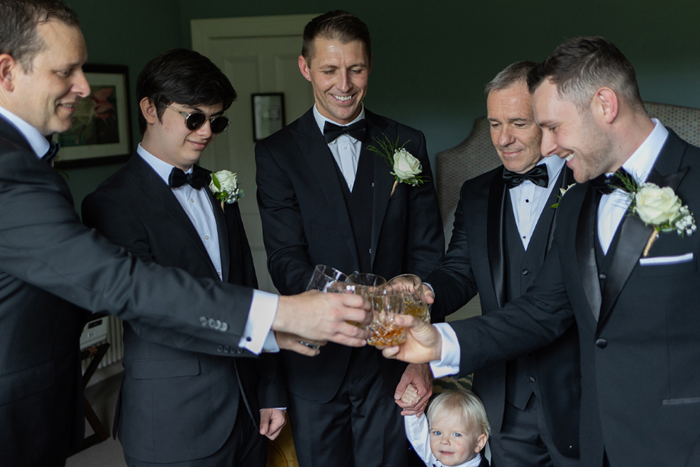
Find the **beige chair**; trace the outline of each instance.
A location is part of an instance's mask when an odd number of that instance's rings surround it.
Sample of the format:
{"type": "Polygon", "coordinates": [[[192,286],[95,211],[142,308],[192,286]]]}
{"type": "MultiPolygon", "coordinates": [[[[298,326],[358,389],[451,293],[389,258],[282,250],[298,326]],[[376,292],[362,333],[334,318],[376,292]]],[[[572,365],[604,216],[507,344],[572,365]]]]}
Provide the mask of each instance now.
{"type": "Polygon", "coordinates": [[[674,130],[680,138],[695,146],[700,146],[700,109],[673,105],[650,102],[645,102],[644,104],[649,115],[659,119],[666,127],[674,130]]]}

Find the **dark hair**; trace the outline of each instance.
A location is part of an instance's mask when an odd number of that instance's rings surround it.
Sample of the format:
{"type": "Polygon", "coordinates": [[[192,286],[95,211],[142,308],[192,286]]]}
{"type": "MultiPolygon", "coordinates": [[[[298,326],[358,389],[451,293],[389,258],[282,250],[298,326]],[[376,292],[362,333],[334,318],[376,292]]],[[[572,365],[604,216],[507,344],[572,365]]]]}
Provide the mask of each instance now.
{"type": "Polygon", "coordinates": [[[491,91],[502,90],[508,88],[514,84],[521,81],[527,83],[527,79],[528,73],[537,65],[531,61],[519,61],[508,66],[496,75],[485,87],[485,94],[488,95],[491,91]]]}
{"type": "MultiPolygon", "coordinates": [[[[228,109],[236,98],[237,94],[229,80],[216,65],[206,57],[192,50],[181,48],[174,48],[165,52],[148,62],[138,77],[136,86],[137,102],[141,102],[142,98],[147,98],[155,105],[159,120],[167,106],[172,103],[176,103],[189,106],[223,104],[223,110],[228,109]]],[[[139,111],[139,125],[141,133],[145,133],[146,121],[143,115],[139,111]]]]}
{"type": "Polygon", "coordinates": [[[573,102],[581,109],[588,109],[594,93],[602,87],[609,87],[635,110],[644,111],[636,79],[636,73],[631,63],[614,44],[602,37],[580,37],[571,39],[558,46],[552,54],[543,63],[536,66],[528,75],[528,85],[531,93],[547,78],[556,86],[560,96],[573,102]]]}
{"type": "Polygon", "coordinates": [[[0,54],[8,54],[21,64],[25,72],[31,72],[33,60],[37,53],[43,50],[46,45],[42,39],[37,33],[37,25],[55,19],[71,26],[79,27],[79,20],[77,14],[61,0],[0,0],[0,54]]]}
{"type": "Polygon", "coordinates": [[[344,44],[358,40],[363,43],[367,59],[371,60],[372,55],[370,34],[367,25],[356,16],[348,12],[340,10],[334,10],[313,18],[305,27],[303,35],[303,44],[301,54],[309,64],[314,52],[314,40],[319,37],[331,40],[336,40],[344,44]]]}

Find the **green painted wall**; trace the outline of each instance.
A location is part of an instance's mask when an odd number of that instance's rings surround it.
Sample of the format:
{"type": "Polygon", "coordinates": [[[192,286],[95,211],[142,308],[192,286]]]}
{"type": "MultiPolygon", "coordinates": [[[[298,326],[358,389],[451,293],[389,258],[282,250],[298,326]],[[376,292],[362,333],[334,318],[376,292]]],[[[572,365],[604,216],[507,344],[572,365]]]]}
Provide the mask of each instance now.
{"type": "MultiPolygon", "coordinates": [[[[700,3],[696,0],[636,0],[595,0],[563,2],[503,0],[499,2],[443,0],[420,2],[363,0],[331,2],[318,0],[211,1],[207,2],[152,0],[140,1],[98,2],[86,0],[68,0],[81,17],[92,63],[129,64],[132,83],[146,61],[171,46],[191,46],[190,19],[320,13],[335,8],[351,10],[368,24],[373,38],[374,66],[366,104],[373,110],[425,131],[431,156],[458,143],[468,135],[474,118],[485,113],[483,86],[501,69],[512,62],[525,59],[541,61],[564,39],[580,35],[603,35],[615,42],[636,67],[642,96],[646,100],[700,107],[700,35],[697,20],[700,15],[700,3]]],[[[104,170],[84,169],[70,181],[77,198],[102,180],[104,170]]]]}

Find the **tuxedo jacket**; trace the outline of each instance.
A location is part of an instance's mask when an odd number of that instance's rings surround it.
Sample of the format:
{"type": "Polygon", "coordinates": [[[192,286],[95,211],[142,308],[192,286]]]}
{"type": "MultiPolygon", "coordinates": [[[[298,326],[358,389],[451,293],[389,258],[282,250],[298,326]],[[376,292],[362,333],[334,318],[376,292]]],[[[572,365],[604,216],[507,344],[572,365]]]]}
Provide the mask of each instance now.
{"type": "MultiPolygon", "coordinates": [[[[500,310],[476,319],[453,323],[461,348],[460,371],[469,372],[499,359],[509,358],[547,343],[564,333],[574,319],[578,326],[581,360],[582,392],[580,437],[582,466],[602,466],[605,451],[611,465],[657,466],[662,465],[692,465],[688,459],[697,459],[700,446],[700,373],[696,370],[700,359],[700,275],[698,271],[700,235],[680,236],[673,232],[661,233],[645,259],[642,254],[653,229],[631,214],[623,218],[606,258],[610,263],[605,275],[599,272],[595,254],[597,238],[597,196],[588,183],[574,185],[565,195],[560,204],[554,242],[536,282],[523,297],[500,310]]],[[[700,149],[685,143],[671,131],[647,181],[674,188],[682,201],[693,212],[700,213],[700,149]]]]}
{"type": "MultiPolygon", "coordinates": [[[[512,209],[507,201],[510,195],[502,176],[504,167],[499,167],[464,183],[455,215],[453,234],[446,256],[428,278],[436,293],[436,301],[432,308],[433,316],[438,319],[460,308],[478,293],[484,314],[499,309],[512,299],[507,296],[506,251],[508,247],[505,234],[506,215],[512,215],[512,209]]],[[[553,343],[530,354],[528,362],[536,379],[532,389],[538,397],[548,429],[557,448],[565,456],[574,457],[579,455],[578,424],[581,387],[580,382],[578,338],[575,324],[553,343]]],[[[574,181],[570,170],[564,166],[537,223],[537,227],[527,249],[529,256],[527,276],[517,275],[529,283],[541,267],[553,240],[557,211],[549,207],[556,202],[560,187],[566,187],[574,181]]],[[[474,374],[474,388],[486,407],[492,429],[496,432],[501,430],[506,399],[507,383],[506,362],[498,362],[481,369],[474,374]]]]}
{"type": "Polygon", "coordinates": [[[13,125],[0,118],[0,260],[0,459],[9,465],[56,465],[82,439],[83,425],[80,378],[79,337],[86,313],[70,305],[77,305],[92,311],[105,311],[148,328],[163,327],[163,335],[190,350],[222,356],[225,346],[236,350],[246,322],[253,289],[209,279],[194,279],[182,270],[144,263],[83,225],[73,207],[72,197],[63,177],[34,154],[29,144],[13,125]]]}
{"type": "MultiPolygon", "coordinates": [[[[313,116],[313,109],[306,114],[280,131],[256,145],[258,197],[269,270],[275,286],[283,294],[292,294],[304,291],[316,264],[326,264],[349,274],[355,271],[375,273],[389,279],[401,273],[413,273],[425,278],[444,253],[444,241],[434,186],[423,133],[365,110],[367,129],[359,158],[373,158],[373,185],[371,205],[366,208],[371,218],[371,271],[360,271],[357,248],[335,161],[313,116]],[[405,148],[422,162],[423,174],[430,180],[418,188],[400,183],[391,197],[394,178],[387,163],[366,148],[384,135],[401,143],[408,142],[405,148]]],[[[351,348],[328,343],[314,359],[284,352],[287,378],[290,392],[314,402],[327,402],[334,396],[343,380],[350,357],[351,348]]],[[[381,359],[385,384],[393,391],[406,365],[381,359]]]]}
{"type": "MultiPolygon", "coordinates": [[[[151,341],[150,331],[124,322],[124,380],[115,424],[126,455],[142,461],[155,462],[179,462],[206,457],[219,450],[232,432],[237,416],[250,416],[257,427],[260,407],[285,407],[286,401],[272,356],[255,359],[231,358],[194,352],[163,341],[162,335],[151,341]],[[238,413],[240,400],[248,413],[238,413]]],[[[100,185],[95,192],[87,196],[83,203],[83,220],[113,242],[122,246],[144,261],[183,269],[197,277],[219,278],[200,237],[170,188],[162,179],[138,154],[134,154],[126,165],[100,185]]],[[[220,248],[223,281],[256,288],[257,284],[251,253],[242,223],[238,204],[221,204],[206,186],[216,222],[220,248]]],[[[195,165],[195,170],[205,170],[195,165]]]]}

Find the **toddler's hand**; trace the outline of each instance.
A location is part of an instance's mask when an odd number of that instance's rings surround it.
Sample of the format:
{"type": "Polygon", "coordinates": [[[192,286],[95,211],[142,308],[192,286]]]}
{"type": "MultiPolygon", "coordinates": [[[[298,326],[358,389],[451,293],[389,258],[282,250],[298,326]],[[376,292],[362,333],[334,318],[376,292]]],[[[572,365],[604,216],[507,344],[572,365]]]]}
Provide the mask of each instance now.
{"type": "Polygon", "coordinates": [[[412,405],[418,402],[420,398],[416,389],[413,384],[408,384],[401,398],[401,400],[403,403],[412,405]]]}

